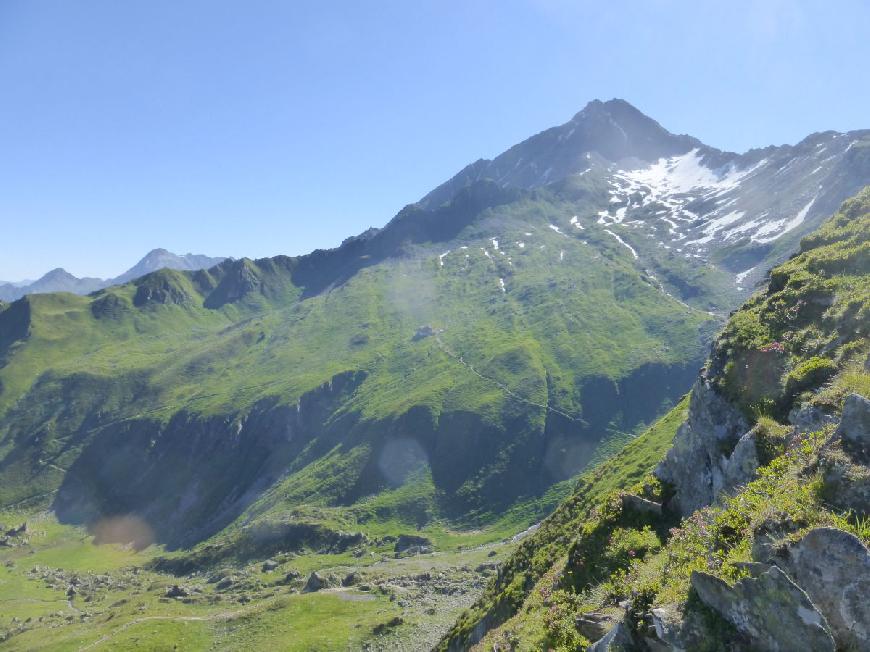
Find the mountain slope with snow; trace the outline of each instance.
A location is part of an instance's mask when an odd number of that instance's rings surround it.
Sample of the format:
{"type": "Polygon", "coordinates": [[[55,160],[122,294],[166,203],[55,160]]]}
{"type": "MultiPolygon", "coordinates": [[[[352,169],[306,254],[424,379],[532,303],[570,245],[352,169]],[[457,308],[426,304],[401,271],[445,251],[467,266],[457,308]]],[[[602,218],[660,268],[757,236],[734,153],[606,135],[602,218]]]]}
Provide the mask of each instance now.
{"type": "Polygon", "coordinates": [[[503,187],[529,189],[563,186],[569,179],[588,174],[607,185],[607,195],[594,215],[580,215],[575,224],[584,225],[593,220],[636,251],[644,248],[641,243],[725,270],[738,293],[750,289],[771,266],[785,259],[802,235],[812,230],[845,199],[870,181],[870,129],[845,133],[829,131],[813,134],[794,146],[773,146],[740,154],[720,151],[688,136],[674,135],[621,99],[605,102],[593,101],[566,124],[549,129],[513,147],[492,160],[478,160],[422,199],[420,205],[433,207],[473,183],[488,179],[503,187]]]}

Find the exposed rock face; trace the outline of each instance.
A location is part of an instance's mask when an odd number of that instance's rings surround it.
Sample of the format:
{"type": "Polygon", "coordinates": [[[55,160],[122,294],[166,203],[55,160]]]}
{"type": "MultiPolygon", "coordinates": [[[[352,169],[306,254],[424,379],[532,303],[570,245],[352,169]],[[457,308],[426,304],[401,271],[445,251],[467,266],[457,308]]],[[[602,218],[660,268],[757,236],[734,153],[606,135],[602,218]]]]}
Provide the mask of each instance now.
{"type": "Polygon", "coordinates": [[[679,429],[674,439],[673,445],[655,472],[659,478],[674,485],[676,492],[672,503],[684,516],[714,502],[720,493],[752,480],[758,464],[753,435],[748,433],[749,425],[739,410],[717,392],[705,377],[701,376],[693,387],[687,420],[679,429]]]}
{"type": "Polygon", "coordinates": [[[630,629],[621,619],[606,635],[594,643],[588,648],[588,652],[631,652],[637,648],[630,629]]]}
{"type": "Polygon", "coordinates": [[[825,499],[834,506],[843,511],[850,510],[861,516],[870,515],[870,401],[864,397],[857,394],[851,394],[845,400],[840,424],[819,459],[819,468],[822,474],[825,499]]]}
{"type": "Polygon", "coordinates": [[[783,571],[774,566],[756,578],[746,578],[739,581],[732,587],[717,577],[701,572],[693,572],[691,578],[692,586],[702,602],[719,614],[750,639],[751,649],[790,652],[798,650],[835,651],[835,643],[826,619],[816,608],[802,589],[789,579],[783,571]]]}
{"type": "Polygon", "coordinates": [[[578,631],[585,637],[590,640],[595,641],[605,636],[609,627],[613,624],[614,617],[607,614],[595,612],[590,612],[578,616],[575,621],[575,625],[578,631]]]}
{"type": "Polygon", "coordinates": [[[808,405],[802,405],[792,409],[788,415],[788,420],[795,428],[800,433],[806,433],[820,430],[823,426],[836,421],[835,417],[824,412],[816,406],[808,405]]]}
{"type": "Polygon", "coordinates": [[[711,636],[707,627],[699,613],[695,611],[685,613],[679,605],[673,604],[668,604],[651,610],[650,616],[655,633],[655,638],[648,636],[644,639],[647,645],[653,652],[660,650],[671,652],[687,652],[691,650],[703,649],[709,641],[711,636]]]}
{"type": "Polygon", "coordinates": [[[870,551],[855,535],[833,528],[817,528],[809,532],[798,542],[788,548],[783,564],[789,574],[805,591],[814,604],[825,617],[839,647],[845,649],[870,650],[870,551]]]}
{"type": "Polygon", "coordinates": [[[870,450],[870,400],[858,394],[850,394],[845,400],[840,423],[835,433],[844,440],[857,447],[863,452],[870,450]]]}
{"type": "Polygon", "coordinates": [[[861,516],[865,516],[870,513],[870,468],[866,464],[856,463],[855,459],[844,450],[841,442],[836,442],[831,447],[824,451],[820,457],[819,466],[822,476],[825,499],[833,506],[842,511],[850,510],[861,516]]]}

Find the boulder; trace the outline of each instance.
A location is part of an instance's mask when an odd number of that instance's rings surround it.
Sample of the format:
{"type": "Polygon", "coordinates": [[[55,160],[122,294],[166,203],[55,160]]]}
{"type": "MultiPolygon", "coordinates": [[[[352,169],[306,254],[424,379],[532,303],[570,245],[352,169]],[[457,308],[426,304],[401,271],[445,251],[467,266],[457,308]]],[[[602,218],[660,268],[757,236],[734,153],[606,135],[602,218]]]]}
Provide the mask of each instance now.
{"type": "Polygon", "coordinates": [[[166,590],[165,596],[169,598],[174,598],[189,597],[189,591],[185,588],[178,585],[173,585],[166,590]]]}
{"type": "Polygon", "coordinates": [[[328,579],[322,576],[315,571],[313,571],[309,576],[304,589],[305,592],[315,592],[328,587],[328,579]]]}
{"type": "Polygon", "coordinates": [[[358,584],[361,580],[361,576],[358,572],[354,571],[347,574],[342,581],[342,586],[347,587],[353,586],[358,584]]]}
{"type": "Polygon", "coordinates": [[[853,393],[847,396],[844,402],[840,423],[835,434],[864,452],[870,451],[870,400],[858,394],[853,393]]]}
{"type": "Polygon", "coordinates": [[[271,572],[278,568],[279,564],[276,560],[268,559],[263,562],[262,567],[262,572],[271,572]]]}
{"type": "Polygon", "coordinates": [[[692,571],[691,584],[701,602],[718,613],[741,633],[749,638],[752,649],[769,650],[773,652],[790,652],[798,650],[826,651],[835,652],[835,643],[826,619],[815,607],[805,592],[798,586],[779,568],[773,566],[756,578],[745,578],[737,582],[733,587],[717,577],[703,572],[692,571]]]}
{"type": "Polygon", "coordinates": [[[816,528],[807,533],[801,540],[787,548],[783,564],[790,577],[805,590],[812,602],[826,618],[838,646],[843,649],[870,650],[870,550],[854,535],[835,528],[816,528]]]}
{"type": "Polygon", "coordinates": [[[431,547],[432,543],[431,540],[425,537],[414,535],[403,534],[398,537],[395,544],[394,551],[397,553],[402,553],[407,551],[413,547],[423,548],[424,547],[431,547]]]}

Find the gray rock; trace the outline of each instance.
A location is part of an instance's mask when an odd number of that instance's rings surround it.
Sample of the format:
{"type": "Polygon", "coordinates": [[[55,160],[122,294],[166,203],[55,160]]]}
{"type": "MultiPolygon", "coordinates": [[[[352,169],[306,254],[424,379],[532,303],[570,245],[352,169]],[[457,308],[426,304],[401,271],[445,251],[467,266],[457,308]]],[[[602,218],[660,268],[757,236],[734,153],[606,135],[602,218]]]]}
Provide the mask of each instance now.
{"type": "Polygon", "coordinates": [[[273,571],[278,568],[279,565],[277,561],[271,559],[265,560],[262,565],[262,572],[269,572],[273,571]]]}
{"type": "Polygon", "coordinates": [[[660,607],[651,610],[651,617],[654,629],[659,640],[670,646],[675,650],[681,650],[685,648],[678,644],[679,635],[683,625],[683,617],[676,605],[664,605],[660,607]]]}
{"type": "Polygon", "coordinates": [[[795,652],[803,650],[815,652],[827,651],[834,652],[835,648],[834,640],[825,617],[819,612],[802,589],[789,579],[783,571],[774,566],[756,578],[744,578],[731,587],[721,579],[706,573],[694,571],[691,576],[691,584],[701,601],[728,621],[740,632],[749,638],[753,649],[769,650],[773,652],[795,652]]]}
{"type": "Polygon", "coordinates": [[[636,648],[631,631],[621,619],[611,629],[608,633],[589,647],[587,652],[631,652],[636,648]]]}
{"type": "Polygon", "coordinates": [[[645,641],[651,650],[667,650],[671,652],[688,652],[705,648],[714,635],[709,629],[703,616],[696,609],[686,612],[677,604],[666,604],[651,610],[650,615],[656,638],[646,637],[645,641]]]}
{"type": "Polygon", "coordinates": [[[424,547],[431,547],[432,543],[430,539],[420,536],[403,534],[398,537],[395,544],[394,551],[398,553],[406,552],[413,547],[423,548],[424,547]]]}
{"type": "Polygon", "coordinates": [[[171,598],[187,597],[190,595],[187,589],[178,585],[173,585],[166,590],[165,595],[166,597],[171,598]]]}
{"type": "Polygon", "coordinates": [[[624,510],[629,511],[634,511],[639,513],[648,514],[659,516],[663,513],[661,504],[643,498],[632,494],[622,494],[622,505],[624,510]]]}
{"type": "Polygon", "coordinates": [[[826,425],[836,421],[836,417],[824,412],[819,408],[815,406],[805,404],[798,407],[792,408],[788,415],[788,420],[795,428],[799,433],[805,433],[814,432],[820,430],[826,425]]]}
{"type": "Polygon", "coordinates": [[[749,430],[749,425],[742,413],[726,399],[702,376],[693,386],[687,421],[681,425],[665,458],[657,468],[655,473],[658,478],[673,485],[676,491],[672,502],[681,514],[687,515],[700,508],[712,504],[722,491],[729,490],[754,478],[754,470],[750,455],[754,450],[754,440],[743,443],[734,461],[729,461],[744,434],[749,430]]]}
{"type": "Polygon", "coordinates": [[[843,407],[840,423],[835,433],[844,440],[851,443],[866,451],[870,448],[870,400],[858,394],[853,393],[846,397],[843,407]]]}
{"type": "Polygon", "coordinates": [[[309,577],[304,588],[304,592],[315,592],[327,587],[328,583],[327,579],[319,574],[314,570],[309,577]]]}
{"type": "Polygon", "coordinates": [[[591,641],[595,641],[605,636],[615,620],[614,616],[602,613],[594,612],[580,614],[575,620],[575,626],[579,633],[591,641]]]}
{"type": "Polygon", "coordinates": [[[348,573],[342,581],[342,586],[347,587],[353,586],[359,583],[361,579],[361,576],[358,572],[355,571],[348,573]]]}
{"type": "Polygon", "coordinates": [[[802,539],[787,549],[784,565],[791,578],[804,589],[813,603],[826,618],[837,643],[842,649],[870,650],[870,550],[854,535],[835,528],[816,528],[807,533],[802,539]]]}
{"type": "Polygon", "coordinates": [[[844,449],[844,442],[836,438],[827,445],[820,455],[818,464],[823,482],[824,499],[840,511],[851,511],[860,516],[870,515],[870,466],[864,463],[866,458],[852,454],[844,449]]]}
{"type": "Polygon", "coordinates": [[[732,565],[736,568],[744,570],[748,573],[751,578],[756,578],[765,572],[770,569],[770,564],[755,562],[734,562],[732,565]]]}
{"type": "Polygon", "coordinates": [[[721,465],[721,484],[716,496],[723,491],[729,492],[734,489],[746,484],[755,478],[759,464],[756,440],[756,428],[741,436],[730,456],[721,465]]]}

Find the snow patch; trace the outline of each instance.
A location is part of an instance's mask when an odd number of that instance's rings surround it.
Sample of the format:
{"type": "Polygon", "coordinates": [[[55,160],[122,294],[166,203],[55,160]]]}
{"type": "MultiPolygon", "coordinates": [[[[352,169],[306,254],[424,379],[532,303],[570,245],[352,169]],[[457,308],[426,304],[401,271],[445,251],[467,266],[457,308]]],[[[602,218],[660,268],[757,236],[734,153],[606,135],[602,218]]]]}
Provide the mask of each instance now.
{"type": "Polygon", "coordinates": [[[637,253],[635,249],[621,238],[621,237],[612,231],[608,229],[604,229],[604,231],[613,237],[630,251],[634,258],[637,259],[639,258],[637,253]]]}
{"type": "Polygon", "coordinates": [[[753,242],[766,243],[777,239],[798,226],[803,222],[812,206],[818,197],[818,193],[810,199],[810,201],[790,220],[779,220],[762,226],[752,237],[753,242]],[[771,234],[776,234],[771,237],[766,237],[771,234]]]}

